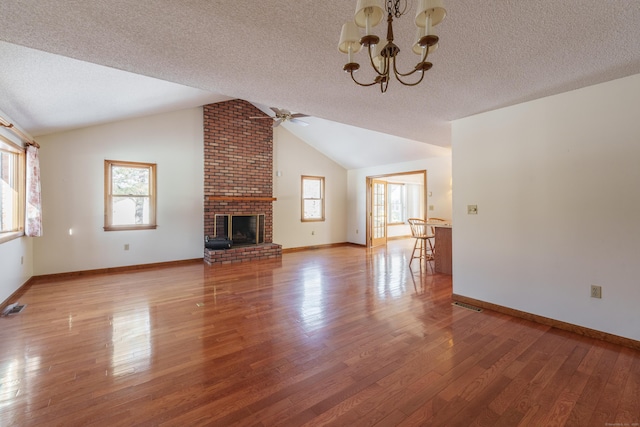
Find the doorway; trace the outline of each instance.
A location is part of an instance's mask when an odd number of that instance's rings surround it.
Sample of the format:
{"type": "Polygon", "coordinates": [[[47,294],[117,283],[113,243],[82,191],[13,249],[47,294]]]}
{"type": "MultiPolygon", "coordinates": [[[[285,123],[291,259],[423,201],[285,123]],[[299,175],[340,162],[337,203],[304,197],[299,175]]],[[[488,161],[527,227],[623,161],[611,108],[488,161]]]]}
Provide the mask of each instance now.
{"type": "Polygon", "coordinates": [[[426,218],[427,206],[427,170],[371,176],[367,177],[367,198],[366,223],[367,227],[366,246],[371,247],[386,245],[389,238],[402,237],[410,234],[410,230],[406,220],[411,217],[426,218]]]}

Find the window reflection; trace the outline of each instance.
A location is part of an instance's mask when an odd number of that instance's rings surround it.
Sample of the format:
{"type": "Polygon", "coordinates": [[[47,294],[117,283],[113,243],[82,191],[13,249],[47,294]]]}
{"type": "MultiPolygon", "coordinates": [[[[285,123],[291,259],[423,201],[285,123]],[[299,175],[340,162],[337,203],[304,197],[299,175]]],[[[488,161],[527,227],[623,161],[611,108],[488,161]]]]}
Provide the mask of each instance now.
{"type": "MultiPolygon", "coordinates": [[[[19,388],[20,383],[19,366],[18,360],[14,359],[1,365],[0,366],[0,409],[6,406],[11,405],[13,396],[15,396],[16,392],[19,388]]],[[[0,422],[2,419],[1,412],[0,414],[0,422]]]]}
{"type": "Polygon", "coordinates": [[[148,369],[150,365],[150,359],[152,354],[150,317],[148,307],[145,307],[121,313],[114,313],[112,324],[112,342],[113,348],[111,361],[112,375],[117,376],[124,375],[148,369]]]}
{"type": "Polygon", "coordinates": [[[5,425],[2,409],[15,404],[14,398],[19,394],[26,394],[28,389],[28,381],[23,382],[23,379],[28,378],[27,373],[33,372],[40,369],[41,360],[40,356],[29,357],[25,355],[24,359],[12,359],[0,364],[0,426],[5,425]]]}
{"type": "Polygon", "coordinates": [[[304,269],[302,273],[303,296],[300,309],[300,315],[302,320],[307,328],[312,329],[316,329],[321,327],[325,324],[324,301],[324,297],[322,277],[318,269],[304,269]]]}
{"type": "Polygon", "coordinates": [[[387,256],[388,254],[381,252],[376,255],[375,267],[376,269],[375,281],[376,291],[380,301],[389,298],[396,299],[401,297],[406,291],[406,284],[408,267],[405,258],[398,256],[387,256]]]}

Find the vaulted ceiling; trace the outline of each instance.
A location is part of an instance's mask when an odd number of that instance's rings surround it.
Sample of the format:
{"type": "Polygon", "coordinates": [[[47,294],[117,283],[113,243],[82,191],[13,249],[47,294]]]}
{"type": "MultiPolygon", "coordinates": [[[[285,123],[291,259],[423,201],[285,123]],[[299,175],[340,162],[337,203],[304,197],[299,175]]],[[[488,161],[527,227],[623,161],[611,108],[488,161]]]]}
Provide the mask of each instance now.
{"type": "MultiPolygon", "coordinates": [[[[441,43],[431,59],[435,65],[418,87],[405,87],[392,80],[385,95],[375,87],[357,87],[341,69],[347,58],[336,50],[342,23],[353,18],[356,0],[299,1],[205,0],[162,2],[155,0],[113,0],[105,1],[3,0],[0,8],[0,95],[0,109],[34,135],[127,117],[239,97],[265,107],[273,106],[311,115],[312,125],[300,130],[289,124],[289,128],[320,147],[324,144],[338,162],[349,153],[348,145],[356,142],[388,152],[380,158],[344,165],[349,168],[439,154],[451,144],[450,121],[466,116],[634,74],[640,73],[640,2],[636,0],[535,0],[446,0],[447,18],[437,27],[441,43]]],[[[411,50],[415,1],[408,0],[408,13],[395,21],[396,44],[401,48],[399,67],[409,69],[418,60],[411,50]]],[[[359,72],[361,79],[371,78],[362,52],[357,55],[364,69],[359,72]]],[[[375,32],[384,36],[383,24],[375,32]]]]}

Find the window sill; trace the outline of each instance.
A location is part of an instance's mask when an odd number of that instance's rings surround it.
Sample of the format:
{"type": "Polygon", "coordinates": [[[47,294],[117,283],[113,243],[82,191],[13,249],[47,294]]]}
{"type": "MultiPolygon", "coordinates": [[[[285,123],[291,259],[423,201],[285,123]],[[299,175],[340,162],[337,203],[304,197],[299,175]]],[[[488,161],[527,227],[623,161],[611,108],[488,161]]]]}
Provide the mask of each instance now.
{"type": "Polygon", "coordinates": [[[13,232],[1,233],[0,236],[0,244],[3,243],[25,236],[24,231],[16,231],[18,232],[13,232]]]}
{"type": "Polygon", "coordinates": [[[156,229],[158,225],[127,225],[125,226],[107,226],[103,227],[104,231],[118,231],[139,230],[149,230],[156,229]]]}

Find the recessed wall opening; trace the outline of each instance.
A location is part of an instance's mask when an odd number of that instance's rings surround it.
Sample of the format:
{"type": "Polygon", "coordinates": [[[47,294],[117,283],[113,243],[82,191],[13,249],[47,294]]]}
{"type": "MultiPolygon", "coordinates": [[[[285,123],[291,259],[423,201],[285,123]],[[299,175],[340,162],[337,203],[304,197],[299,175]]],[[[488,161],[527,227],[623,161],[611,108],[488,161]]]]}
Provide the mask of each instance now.
{"type": "Polygon", "coordinates": [[[410,237],[410,230],[406,220],[410,217],[427,218],[427,170],[421,170],[415,171],[371,176],[366,177],[367,199],[366,221],[367,227],[366,246],[370,247],[386,245],[389,238],[396,238],[404,236],[410,237]],[[396,187],[404,187],[405,191],[400,193],[399,203],[395,204],[388,188],[392,186],[396,187]],[[399,204],[400,212],[395,212],[399,204]]]}
{"type": "Polygon", "coordinates": [[[216,214],[214,218],[214,229],[216,237],[232,239],[234,246],[244,246],[261,244],[265,242],[265,214],[242,215],[216,214]]]}

